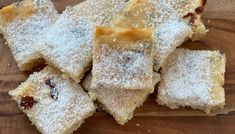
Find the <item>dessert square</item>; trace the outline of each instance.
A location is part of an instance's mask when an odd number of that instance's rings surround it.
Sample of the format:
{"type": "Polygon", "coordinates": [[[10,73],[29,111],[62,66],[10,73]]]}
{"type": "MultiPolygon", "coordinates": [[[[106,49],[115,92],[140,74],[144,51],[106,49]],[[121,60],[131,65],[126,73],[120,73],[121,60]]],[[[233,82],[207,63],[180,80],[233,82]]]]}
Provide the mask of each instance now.
{"type": "Polygon", "coordinates": [[[154,88],[152,82],[153,69],[152,47],[153,43],[152,36],[152,30],[148,29],[134,28],[117,28],[97,27],[96,29],[94,42],[93,53],[93,64],[92,75],[93,73],[92,82],[92,88],[96,89],[101,88],[113,89],[124,90],[153,90],[154,88]]]}
{"type": "Polygon", "coordinates": [[[95,111],[95,107],[93,102],[86,92],[84,92],[82,88],[71,80],[65,80],[61,77],[61,73],[49,67],[45,67],[42,71],[33,74],[29,77],[27,81],[23,83],[17,88],[9,92],[12,97],[18,104],[18,105],[22,110],[29,118],[31,122],[35,125],[40,132],[44,134],[66,134],[71,133],[77,129],[83,123],[85,119],[91,116],[95,111]]]}
{"type": "Polygon", "coordinates": [[[204,8],[206,4],[206,0],[150,0],[158,4],[160,3],[164,3],[169,6],[173,8],[180,17],[185,19],[186,21],[191,27],[193,31],[193,36],[190,38],[193,40],[197,40],[205,36],[208,30],[206,28],[201,19],[201,16],[204,10],[204,8]]]}
{"type": "Polygon", "coordinates": [[[172,55],[171,54],[162,68],[161,75],[162,73],[161,81],[159,86],[158,93],[157,102],[162,105],[165,105],[173,109],[176,109],[180,107],[191,107],[194,109],[200,109],[208,113],[213,109],[222,108],[225,104],[225,95],[223,86],[224,84],[225,64],[226,58],[224,54],[217,51],[196,51],[184,49],[177,49],[172,55]]]}
{"type": "Polygon", "coordinates": [[[169,54],[171,53],[186,40],[190,38],[192,36],[193,32],[191,28],[183,19],[179,17],[173,9],[164,4],[159,4],[155,2],[148,0],[132,0],[125,9],[121,16],[113,20],[114,26],[121,27],[140,27],[144,28],[149,27],[153,27],[154,29],[154,36],[155,40],[154,47],[154,67],[155,71],[158,71],[166,59],[169,54]]]}
{"type": "Polygon", "coordinates": [[[86,71],[90,68],[92,60],[92,49],[93,29],[94,31],[93,23],[83,16],[78,16],[77,11],[70,7],[68,7],[58,18],[53,25],[49,28],[45,34],[44,40],[39,47],[39,51],[42,56],[47,62],[50,65],[62,71],[64,77],[71,77],[74,81],[79,82],[82,77],[86,71]]]}
{"type": "Polygon", "coordinates": [[[155,41],[156,43],[154,47],[154,70],[159,70],[163,65],[167,58],[171,53],[175,51],[175,49],[181,45],[193,35],[192,29],[183,21],[177,17],[178,18],[170,17],[169,20],[166,21],[160,25],[155,30],[155,41]]]}
{"type": "Polygon", "coordinates": [[[115,18],[119,16],[127,4],[128,2],[128,0],[85,0],[84,2],[80,3],[74,7],[77,11],[80,16],[85,16],[89,18],[91,20],[98,26],[110,26],[112,25],[111,21],[115,18]]]}
{"type": "Polygon", "coordinates": [[[45,30],[54,23],[57,16],[57,12],[53,4],[50,0],[24,0],[12,4],[1,9],[0,12],[0,25],[3,34],[11,50],[12,54],[18,65],[21,71],[31,70],[35,64],[42,64],[43,60],[40,55],[37,51],[37,44],[43,40],[41,37],[46,33],[45,30]]]}
{"type": "MultiPolygon", "coordinates": [[[[144,102],[147,98],[151,92],[143,90],[124,90],[110,89],[106,89],[102,88],[93,90],[94,89],[91,89],[92,78],[92,74],[90,72],[85,78],[82,82],[81,84],[84,88],[85,90],[89,91],[90,97],[91,95],[94,100],[97,100],[102,109],[106,110],[109,113],[114,117],[118,124],[123,125],[130,120],[133,116],[135,109],[143,105],[144,102]]],[[[154,73],[153,76],[154,81],[153,85],[155,86],[160,80],[160,76],[158,73],[154,73]]]]}

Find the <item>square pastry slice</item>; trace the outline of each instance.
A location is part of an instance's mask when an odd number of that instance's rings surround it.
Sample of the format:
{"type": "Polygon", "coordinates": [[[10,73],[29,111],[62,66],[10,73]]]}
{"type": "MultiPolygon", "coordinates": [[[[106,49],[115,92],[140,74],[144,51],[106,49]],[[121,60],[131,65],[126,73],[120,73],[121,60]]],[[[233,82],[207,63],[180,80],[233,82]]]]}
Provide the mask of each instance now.
{"type": "Polygon", "coordinates": [[[74,81],[79,82],[83,76],[85,72],[90,68],[92,59],[92,49],[93,29],[94,31],[93,24],[85,17],[77,15],[77,11],[70,7],[68,7],[58,18],[54,24],[48,29],[43,41],[39,47],[40,54],[44,57],[48,64],[62,71],[66,77],[68,76],[72,78],[74,81]]]}
{"type": "Polygon", "coordinates": [[[162,79],[159,86],[157,102],[162,105],[165,105],[173,109],[179,108],[180,106],[185,107],[191,107],[194,109],[200,109],[208,113],[213,109],[222,108],[225,104],[225,93],[223,87],[224,83],[225,65],[226,59],[225,55],[217,51],[196,51],[184,49],[177,49],[172,55],[171,54],[162,68],[162,79]]]}
{"type": "Polygon", "coordinates": [[[101,88],[113,89],[124,90],[148,90],[152,91],[154,88],[152,83],[153,67],[152,47],[153,43],[152,34],[152,30],[148,29],[132,28],[117,28],[97,27],[95,35],[95,41],[93,49],[93,64],[92,75],[93,73],[92,82],[92,88],[96,89],[101,88]]]}
{"type": "Polygon", "coordinates": [[[110,23],[112,19],[118,17],[120,13],[121,13],[128,2],[128,0],[85,0],[84,2],[80,3],[74,7],[77,11],[80,16],[85,16],[89,18],[91,20],[98,26],[109,26],[112,24],[110,23]]]}
{"type": "Polygon", "coordinates": [[[46,134],[67,134],[71,133],[77,129],[83,123],[85,119],[92,115],[95,111],[96,108],[92,100],[84,90],[77,84],[70,80],[65,80],[61,77],[61,73],[49,67],[45,67],[41,72],[32,74],[26,82],[22,83],[19,87],[14,90],[10,91],[9,93],[18,104],[18,105],[29,118],[41,133],[46,134]]]}
{"type": "MultiPolygon", "coordinates": [[[[91,86],[92,74],[89,74],[82,82],[82,86],[87,90],[88,90],[90,95],[92,96],[94,100],[96,99],[101,107],[112,115],[119,124],[123,125],[131,119],[136,108],[140,107],[151,93],[151,92],[143,90],[124,90],[110,89],[106,89],[102,88],[94,90],[90,88],[91,86]]],[[[155,85],[160,81],[160,77],[158,73],[154,73],[153,78],[154,80],[153,85],[155,85]]]]}
{"type": "Polygon", "coordinates": [[[186,40],[190,38],[192,36],[193,32],[191,28],[183,19],[178,16],[174,10],[166,5],[160,4],[155,3],[149,0],[132,0],[129,4],[125,9],[122,15],[117,18],[113,21],[114,25],[120,27],[153,27],[154,29],[154,36],[155,40],[154,49],[154,68],[157,72],[162,65],[169,54],[171,53],[186,40]]]}
{"type": "Polygon", "coordinates": [[[11,50],[13,56],[17,63],[19,68],[23,71],[30,70],[36,64],[41,64],[42,59],[36,50],[36,45],[44,39],[40,38],[46,33],[45,29],[52,25],[57,17],[57,12],[53,4],[50,0],[24,0],[12,4],[6,7],[5,7],[0,10],[0,27],[2,27],[2,32],[11,50]]]}
{"type": "Polygon", "coordinates": [[[185,19],[192,28],[192,29],[194,33],[192,37],[191,38],[192,40],[196,40],[200,39],[200,38],[205,36],[207,32],[206,28],[201,19],[201,16],[204,10],[204,8],[206,4],[206,0],[152,0],[150,1],[157,3],[155,4],[163,3],[173,8],[180,17],[185,19]]]}

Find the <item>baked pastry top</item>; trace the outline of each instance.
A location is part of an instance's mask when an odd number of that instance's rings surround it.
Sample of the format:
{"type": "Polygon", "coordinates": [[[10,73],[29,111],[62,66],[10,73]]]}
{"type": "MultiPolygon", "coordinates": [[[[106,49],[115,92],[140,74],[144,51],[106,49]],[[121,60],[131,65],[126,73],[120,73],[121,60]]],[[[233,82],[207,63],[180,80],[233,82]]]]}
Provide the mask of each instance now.
{"type": "Polygon", "coordinates": [[[13,99],[17,102],[19,106],[41,133],[46,134],[66,134],[71,133],[77,129],[85,121],[83,120],[92,115],[95,111],[95,106],[92,100],[88,95],[79,85],[70,80],[64,80],[61,76],[61,72],[56,70],[49,67],[45,67],[42,71],[33,74],[29,77],[27,81],[23,83],[18,87],[16,89],[9,92],[13,99]]]}
{"type": "Polygon", "coordinates": [[[155,40],[153,52],[154,60],[154,68],[157,72],[162,65],[169,54],[171,53],[179,46],[193,35],[193,32],[191,28],[188,24],[188,23],[183,20],[183,18],[179,17],[176,12],[172,8],[165,4],[161,4],[148,0],[132,0],[125,9],[121,16],[113,20],[114,26],[121,27],[139,27],[143,28],[152,27],[154,28],[154,38],[155,40]]]}
{"type": "Polygon", "coordinates": [[[115,18],[119,16],[128,3],[128,0],[85,0],[85,1],[74,6],[74,8],[79,12],[77,13],[81,16],[85,16],[89,18],[91,20],[98,26],[110,26],[112,25],[111,21],[115,18]]]}
{"type": "Polygon", "coordinates": [[[2,27],[2,32],[7,43],[11,50],[13,56],[17,63],[19,68],[23,71],[32,69],[35,64],[40,64],[42,61],[41,55],[37,53],[37,44],[43,40],[41,37],[46,33],[45,31],[48,27],[52,25],[56,19],[58,14],[54,7],[53,3],[49,0],[25,0],[23,1],[19,1],[1,9],[0,12],[0,27],[2,27]]]}
{"type": "MultiPolygon", "coordinates": [[[[101,108],[105,110],[113,116],[117,122],[119,124],[123,125],[134,116],[134,113],[135,109],[143,105],[143,104],[147,98],[152,92],[144,90],[128,90],[108,89],[103,88],[95,89],[91,89],[92,78],[92,74],[90,72],[85,78],[82,82],[81,85],[85,88],[83,89],[87,90],[94,100],[97,100],[98,104],[102,107],[101,108]]],[[[158,73],[154,73],[153,76],[154,84],[153,82],[154,87],[160,80],[160,76],[158,73]]]]}
{"type": "Polygon", "coordinates": [[[206,28],[201,19],[201,16],[204,10],[204,8],[206,4],[206,0],[149,0],[156,3],[158,3],[156,4],[163,3],[173,8],[179,16],[185,20],[191,27],[193,31],[193,35],[190,39],[194,41],[197,40],[205,36],[208,30],[206,28]]]}
{"type": "Polygon", "coordinates": [[[92,83],[92,88],[96,89],[99,88],[115,89],[124,90],[153,90],[152,79],[153,72],[152,65],[153,67],[152,48],[153,44],[152,35],[152,29],[130,28],[117,28],[97,27],[96,29],[93,50],[93,65],[92,72],[93,76],[92,83]]]}
{"type": "Polygon", "coordinates": [[[39,46],[38,50],[42,56],[47,62],[50,65],[57,68],[63,72],[65,77],[71,77],[74,81],[79,82],[82,77],[86,71],[90,69],[92,58],[92,47],[93,33],[94,27],[92,22],[84,16],[79,16],[76,10],[70,7],[68,7],[57,19],[53,25],[47,29],[47,31],[44,36],[43,40],[39,46]]]}

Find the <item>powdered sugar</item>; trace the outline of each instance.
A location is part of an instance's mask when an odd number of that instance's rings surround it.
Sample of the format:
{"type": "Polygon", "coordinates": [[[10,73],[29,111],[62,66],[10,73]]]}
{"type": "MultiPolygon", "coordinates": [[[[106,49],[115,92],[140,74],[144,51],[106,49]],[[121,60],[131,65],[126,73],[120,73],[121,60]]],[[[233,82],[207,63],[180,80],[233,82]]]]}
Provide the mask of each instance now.
{"type": "Polygon", "coordinates": [[[191,27],[180,18],[177,14],[172,8],[171,6],[165,3],[159,3],[153,0],[142,1],[140,0],[136,0],[131,3],[130,4],[121,17],[120,17],[115,21],[115,25],[117,26],[126,27],[147,27],[151,26],[153,27],[155,31],[154,35],[155,37],[154,52],[154,67],[156,71],[160,68],[165,60],[169,54],[173,52],[176,48],[176,47],[180,46],[183,42],[191,37],[193,33],[191,27]]]}
{"type": "Polygon", "coordinates": [[[154,51],[155,67],[154,65],[155,70],[157,70],[162,66],[166,59],[179,45],[183,44],[183,43],[186,39],[191,37],[193,33],[190,27],[185,23],[182,20],[172,17],[171,18],[157,28],[155,30],[156,43],[154,51]]]}
{"type": "MultiPolygon", "coordinates": [[[[207,107],[211,107],[215,106],[220,105],[221,102],[214,99],[212,93],[213,85],[216,84],[216,80],[214,84],[213,76],[212,78],[214,72],[211,68],[214,63],[211,62],[211,58],[213,58],[216,52],[204,51],[193,51],[181,49],[177,49],[168,59],[162,69],[162,80],[160,83],[158,95],[158,102],[161,104],[165,104],[171,108],[177,108],[180,106],[190,106],[194,108],[200,108],[198,109],[208,110],[207,107]]],[[[217,53],[216,56],[221,55],[217,53]]],[[[219,74],[224,73],[223,71],[219,74]]],[[[221,65],[224,68],[223,64],[221,65]]],[[[221,57],[223,56],[218,56],[221,57]]]]}
{"type": "Polygon", "coordinates": [[[93,64],[93,73],[95,76],[95,80],[93,84],[96,85],[101,85],[105,87],[111,89],[113,86],[113,88],[126,89],[144,89],[148,88],[149,84],[149,81],[144,82],[146,77],[147,78],[151,78],[152,76],[152,72],[151,68],[152,63],[152,59],[148,57],[145,53],[141,53],[124,50],[117,50],[113,49],[107,45],[103,44],[98,51],[99,55],[99,62],[93,64]]]}
{"type": "Polygon", "coordinates": [[[5,27],[3,28],[3,32],[4,36],[6,39],[14,57],[17,62],[19,67],[23,70],[28,69],[25,65],[26,64],[32,62],[32,60],[36,60],[40,57],[36,50],[38,42],[42,42],[42,35],[45,34],[45,29],[51,25],[54,21],[56,19],[57,13],[52,3],[48,0],[34,0],[32,6],[36,12],[35,14],[25,20],[20,19],[16,19],[5,27]]]}
{"type": "Polygon", "coordinates": [[[137,90],[126,90],[108,89],[103,88],[101,89],[96,89],[97,99],[102,105],[103,106],[102,108],[106,110],[111,114],[112,114],[117,122],[122,125],[125,123],[133,117],[133,114],[136,108],[141,106],[147,98],[150,93],[149,91],[137,90]]]}
{"type": "Polygon", "coordinates": [[[155,41],[156,43],[154,47],[154,69],[157,70],[160,68],[170,53],[171,54],[176,48],[177,47],[184,43],[183,42],[191,37],[193,33],[191,28],[182,20],[170,6],[165,3],[158,3],[155,1],[150,0],[150,3],[154,5],[159,15],[156,17],[155,22],[153,22],[154,27],[155,25],[155,41]]]}
{"type": "Polygon", "coordinates": [[[182,17],[189,13],[190,12],[194,12],[195,9],[201,6],[203,6],[202,4],[202,0],[153,0],[157,3],[165,3],[167,5],[171,6],[176,12],[180,17],[182,17]]]}
{"type": "Polygon", "coordinates": [[[181,18],[184,18],[185,22],[190,25],[193,31],[193,36],[190,38],[194,41],[195,40],[197,40],[206,35],[207,31],[207,30],[205,26],[201,20],[201,13],[197,13],[194,11],[198,8],[202,9],[201,10],[202,13],[205,5],[202,4],[205,4],[205,0],[149,0],[152,2],[159,5],[165,5],[163,7],[167,6],[173,9],[177,15],[181,18]],[[185,17],[188,13],[192,13],[193,15],[193,19],[190,17],[185,17]]]}
{"type": "Polygon", "coordinates": [[[79,81],[84,72],[86,67],[90,65],[92,57],[92,49],[93,29],[94,29],[93,25],[87,18],[82,16],[78,16],[75,10],[71,8],[67,8],[51,27],[47,29],[46,35],[44,37],[44,41],[40,47],[40,52],[50,64],[61,70],[61,71],[66,73],[76,81],[79,81]]]}
{"type": "Polygon", "coordinates": [[[118,15],[122,12],[124,8],[127,4],[128,3],[127,0],[87,0],[74,7],[78,12],[79,15],[88,17],[91,20],[97,25],[100,26],[110,26],[113,19],[114,18],[118,17],[118,15]]]}
{"type": "MultiPolygon", "coordinates": [[[[143,90],[125,90],[111,89],[107,89],[103,88],[97,89],[95,91],[90,89],[92,76],[90,73],[84,80],[82,83],[85,88],[94,96],[96,96],[96,98],[101,105],[103,109],[107,110],[110,114],[114,116],[115,120],[120,124],[122,125],[132,118],[133,117],[133,113],[136,108],[141,106],[151,92],[143,90]]],[[[152,84],[155,85],[160,79],[159,74],[155,73],[154,74],[153,79],[156,81],[152,84]]]]}
{"type": "Polygon", "coordinates": [[[42,71],[38,73],[31,75],[27,81],[21,85],[15,90],[11,91],[10,94],[15,98],[18,103],[20,102],[20,98],[24,95],[32,96],[36,100],[37,104],[34,104],[33,108],[28,110],[23,110],[28,116],[33,123],[42,133],[54,134],[55,133],[70,133],[77,129],[82,123],[84,119],[92,115],[95,110],[95,107],[92,101],[89,97],[83,90],[80,86],[69,80],[63,80],[59,72],[47,67],[42,71]],[[58,91],[58,99],[56,100],[52,99],[50,95],[50,87],[45,83],[49,78],[52,83],[54,83],[55,87],[58,91]]]}

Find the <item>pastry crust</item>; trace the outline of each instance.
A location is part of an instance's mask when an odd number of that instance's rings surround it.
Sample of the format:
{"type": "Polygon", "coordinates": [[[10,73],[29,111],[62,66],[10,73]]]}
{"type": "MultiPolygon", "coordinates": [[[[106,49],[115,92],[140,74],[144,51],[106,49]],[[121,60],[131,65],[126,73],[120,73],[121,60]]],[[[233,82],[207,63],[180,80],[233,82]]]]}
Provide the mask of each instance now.
{"type": "Polygon", "coordinates": [[[91,98],[83,90],[79,85],[70,80],[64,80],[61,76],[60,72],[49,67],[45,67],[42,71],[33,74],[29,77],[27,81],[23,83],[16,89],[9,92],[13,99],[17,102],[19,106],[41,133],[46,134],[66,134],[71,133],[77,129],[83,123],[85,119],[91,116],[95,111],[95,106],[91,98]]]}
{"type": "Polygon", "coordinates": [[[168,59],[162,68],[162,80],[160,83],[157,102],[162,105],[165,105],[173,109],[176,109],[180,107],[191,107],[195,109],[200,109],[208,113],[213,109],[222,108],[225,104],[225,95],[223,87],[224,83],[225,65],[226,59],[225,55],[217,51],[196,51],[184,49],[177,49],[168,59]]]}
{"type": "Polygon", "coordinates": [[[153,73],[152,68],[153,64],[152,53],[152,47],[153,43],[152,36],[152,29],[130,28],[117,28],[97,27],[96,29],[94,46],[93,49],[93,67],[92,72],[93,76],[92,83],[92,88],[96,89],[101,88],[113,89],[124,90],[146,90],[153,91],[152,78],[153,73]]]}

